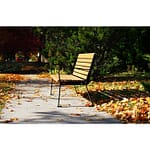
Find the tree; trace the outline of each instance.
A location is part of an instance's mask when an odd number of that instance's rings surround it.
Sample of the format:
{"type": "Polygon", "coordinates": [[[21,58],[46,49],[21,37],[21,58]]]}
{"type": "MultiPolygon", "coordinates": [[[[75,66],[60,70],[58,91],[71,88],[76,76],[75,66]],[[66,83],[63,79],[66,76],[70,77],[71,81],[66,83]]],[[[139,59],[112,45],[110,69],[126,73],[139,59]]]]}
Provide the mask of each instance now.
{"type": "Polygon", "coordinates": [[[40,40],[35,36],[34,35],[32,31],[34,29],[31,27],[1,27],[0,30],[0,49],[1,55],[3,55],[5,60],[6,58],[13,59],[14,59],[15,53],[18,51],[23,51],[25,54],[26,55],[32,51],[37,50],[40,46],[41,48],[42,44],[40,40]]]}
{"type": "Polygon", "coordinates": [[[126,71],[129,67],[127,66],[133,66],[139,70],[143,70],[143,69],[147,70],[147,60],[145,60],[145,54],[149,53],[148,48],[149,48],[149,44],[147,39],[149,39],[149,28],[124,27],[37,27],[36,30],[37,35],[41,36],[42,35],[44,46],[41,52],[45,57],[49,58],[50,66],[52,70],[55,70],[55,64],[60,64],[61,69],[66,70],[64,71],[70,72],[72,67],[71,68],[71,63],[75,61],[78,53],[89,52],[95,52],[97,55],[94,72],[93,75],[97,77],[102,74],[115,72],[122,71],[126,71]]]}

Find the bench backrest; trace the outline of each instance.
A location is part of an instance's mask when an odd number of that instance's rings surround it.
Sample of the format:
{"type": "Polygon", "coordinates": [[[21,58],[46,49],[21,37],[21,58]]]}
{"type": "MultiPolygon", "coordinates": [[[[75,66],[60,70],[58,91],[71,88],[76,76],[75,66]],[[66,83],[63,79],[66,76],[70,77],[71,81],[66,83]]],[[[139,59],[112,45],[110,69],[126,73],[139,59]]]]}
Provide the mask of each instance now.
{"type": "Polygon", "coordinates": [[[73,75],[78,77],[84,80],[89,80],[89,76],[93,65],[95,54],[96,53],[86,53],[82,54],[79,54],[76,62],[74,68],[73,75]]]}

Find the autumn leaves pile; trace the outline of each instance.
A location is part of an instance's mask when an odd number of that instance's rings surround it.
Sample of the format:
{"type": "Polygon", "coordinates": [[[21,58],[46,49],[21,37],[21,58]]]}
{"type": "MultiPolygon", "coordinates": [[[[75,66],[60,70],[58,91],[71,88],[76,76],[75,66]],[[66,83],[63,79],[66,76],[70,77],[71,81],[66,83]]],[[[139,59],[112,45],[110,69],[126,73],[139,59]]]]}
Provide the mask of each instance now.
{"type": "MultiPolygon", "coordinates": [[[[107,82],[108,81],[102,82],[91,82],[88,86],[91,95],[95,103],[96,112],[97,111],[105,111],[109,113],[116,118],[120,120],[124,123],[150,123],[150,92],[145,90],[143,84],[142,86],[142,82],[150,82],[149,80],[141,81],[132,81],[129,80],[125,81],[118,81],[120,82],[115,81],[107,82]]],[[[8,101],[11,97],[12,96],[15,89],[15,82],[22,81],[20,80],[25,80],[23,76],[15,74],[0,74],[0,111],[4,106],[6,101],[8,101]]],[[[78,89],[78,93],[86,97],[87,94],[83,87],[79,87],[78,89]]],[[[49,74],[42,74],[38,76],[40,77],[38,78],[45,78],[49,77],[49,74]]],[[[85,105],[88,106],[88,104],[85,105]]]]}
{"type": "Polygon", "coordinates": [[[15,94],[13,94],[15,89],[15,85],[14,83],[23,79],[24,78],[19,75],[13,74],[0,74],[0,112],[1,110],[5,105],[6,101],[7,101],[15,94]]]}
{"type": "Polygon", "coordinates": [[[142,97],[138,98],[133,98],[125,99],[121,101],[113,101],[113,100],[108,103],[105,103],[100,106],[97,106],[97,109],[100,111],[106,111],[114,116],[118,119],[125,123],[150,123],[150,97],[142,97]]]}
{"type": "MultiPolygon", "coordinates": [[[[124,123],[150,123],[150,93],[147,91],[145,91],[143,86],[141,82],[135,81],[123,81],[121,82],[96,82],[89,85],[90,92],[93,97],[93,99],[96,99],[96,107],[97,111],[105,111],[107,112],[124,123]]],[[[79,93],[85,96],[85,95],[84,91],[79,89],[79,93]]],[[[146,82],[150,82],[150,81],[143,81],[146,82]]]]}

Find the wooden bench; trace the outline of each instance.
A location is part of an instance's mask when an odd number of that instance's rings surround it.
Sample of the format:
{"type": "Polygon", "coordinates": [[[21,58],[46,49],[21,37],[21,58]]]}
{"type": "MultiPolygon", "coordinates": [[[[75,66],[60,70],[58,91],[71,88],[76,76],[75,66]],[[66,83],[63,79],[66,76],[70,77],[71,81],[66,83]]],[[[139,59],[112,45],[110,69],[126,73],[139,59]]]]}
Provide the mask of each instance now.
{"type": "Polygon", "coordinates": [[[51,75],[51,80],[52,78],[51,84],[51,88],[50,93],[52,96],[52,91],[53,83],[55,83],[59,84],[59,90],[58,101],[58,105],[56,106],[61,107],[60,102],[60,98],[61,86],[64,85],[85,85],[87,90],[88,96],[90,100],[92,103],[93,104],[90,94],[88,90],[87,86],[90,81],[90,75],[94,60],[95,56],[95,53],[82,53],[84,54],[79,54],[76,62],[74,68],[73,73],[68,75],[61,75],[59,70],[58,72],[58,75],[51,75]]]}

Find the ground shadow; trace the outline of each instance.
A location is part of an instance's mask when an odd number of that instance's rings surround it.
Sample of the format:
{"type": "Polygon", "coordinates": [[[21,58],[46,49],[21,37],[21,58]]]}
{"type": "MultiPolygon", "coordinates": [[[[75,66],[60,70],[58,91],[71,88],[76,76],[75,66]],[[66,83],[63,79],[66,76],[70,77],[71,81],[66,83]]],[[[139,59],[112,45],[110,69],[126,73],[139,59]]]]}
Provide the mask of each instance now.
{"type": "MultiPolygon", "coordinates": [[[[90,91],[90,93],[94,102],[97,103],[109,102],[109,101],[114,99],[117,100],[122,100],[124,98],[131,98],[146,97],[146,96],[150,97],[150,74],[149,72],[145,73],[141,72],[138,72],[134,74],[121,75],[115,76],[114,75],[102,76],[98,78],[94,81],[99,82],[105,83],[106,82],[112,83],[115,82],[133,81],[139,81],[144,88],[146,90],[142,91],[141,91],[137,89],[132,89],[132,87],[128,89],[116,90],[99,90],[98,92],[95,88],[95,91],[90,91]]],[[[85,92],[82,96],[88,99],[87,93],[85,92]]]]}
{"type": "MultiPolygon", "coordinates": [[[[125,98],[129,98],[127,99],[132,98],[146,97],[150,97],[150,93],[145,91],[143,91],[132,89],[126,90],[128,89],[123,89],[125,90],[111,90],[95,91],[90,91],[90,94],[94,103],[99,104],[101,104],[109,102],[112,100],[123,100],[125,98]]],[[[83,97],[89,100],[88,97],[88,93],[86,92],[83,94],[82,95],[83,97]]]]}
{"type": "MultiPolygon", "coordinates": [[[[114,118],[105,117],[107,118],[100,116],[96,115],[82,114],[78,114],[70,113],[72,114],[63,113],[59,111],[51,111],[47,112],[34,112],[37,113],[38,118],[26,119],[18,123],[21,124],[37,124],[48,123],[67,124],[107,124],[105,123],[110,124],[116,124],[121,123],[120,121],[116,120],[112,119],[114,118]]],[[[60,107],[59,109],[61,109],[60,107]]]]}
{"type": "Polygon", "coordinates": [[[43,80],[39,79],[30,79],[28,80],[16,81],[16,83],[23,84],[40,84],[42,86],[44,84],[50,84],[51,82],[47,80],[41,79],[43,80]]]}

